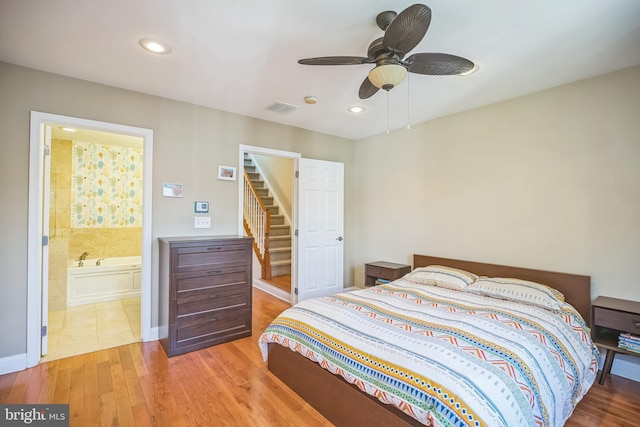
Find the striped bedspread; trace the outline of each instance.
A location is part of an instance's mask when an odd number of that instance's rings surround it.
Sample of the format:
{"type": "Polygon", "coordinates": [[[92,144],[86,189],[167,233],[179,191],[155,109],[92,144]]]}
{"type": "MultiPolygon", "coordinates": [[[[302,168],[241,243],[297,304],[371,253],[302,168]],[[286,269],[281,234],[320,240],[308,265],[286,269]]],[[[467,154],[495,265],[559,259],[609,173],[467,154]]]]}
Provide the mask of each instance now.
{"type": "Polygon", "coordinates": [[[259,343],[263,358],[267,360],[268,343],[277,343],[296,351],[382,401],[395,406],[426,425],[445,426],[562,426],[594,381],[597,370],[598,349],[591,342],[588,328],[574,308],[566,304],[561,312],[552,312],[541,308],[433,286],[416,284],[400,279],[386,285],[304,301],[282,313],[262,334],[259,343]]]}

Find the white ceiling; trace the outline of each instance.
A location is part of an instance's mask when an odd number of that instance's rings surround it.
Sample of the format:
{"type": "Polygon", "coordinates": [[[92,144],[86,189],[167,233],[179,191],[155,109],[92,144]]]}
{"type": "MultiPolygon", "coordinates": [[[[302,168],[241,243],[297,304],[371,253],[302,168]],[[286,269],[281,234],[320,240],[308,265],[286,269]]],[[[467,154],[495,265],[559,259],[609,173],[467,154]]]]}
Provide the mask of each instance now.
{"type": "Polygon", "coordinates": [[[424,39],[412,52],[443,52],[465,57],[479,65],[479,72],[469,76],[434,76],[414,75],[388,93],[389,116],[387,126],[387,93],[381,91],[367,100],[358,99],[358,88],[373,65],[327,66],[306,66],[297,64],[299,58],[338,55],[366,56],[368,44],[383,33],[375,24],[375,16],[383,10],[401,11],[414,2],[383,0],[108,0],[0,0],[0,60],[41,70],[339,136],[356,139],[417,123],[631,66],[640,64],[640,0],[432,0],[424,2],[432,9],[432,23],[424,39]],[[139,48],[138,39],[151,36],[168,42],[174,51],[168,55],[155,55],[139,48]],[[265,109],[276,101],[300,107],[286,116],[265,109]],[[361,104],[368,110],[358,116],[347,112],[348,105],[361,104]],[[305,105],[303,97],[314,94],[320,101],[314,105],[305,105]]]}

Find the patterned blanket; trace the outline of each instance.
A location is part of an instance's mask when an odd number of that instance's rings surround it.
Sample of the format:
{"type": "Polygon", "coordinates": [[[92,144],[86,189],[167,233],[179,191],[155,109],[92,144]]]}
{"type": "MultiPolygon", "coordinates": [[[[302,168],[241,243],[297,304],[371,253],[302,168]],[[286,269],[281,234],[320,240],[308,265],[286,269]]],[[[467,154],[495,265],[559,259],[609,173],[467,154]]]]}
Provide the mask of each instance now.
{"type": "Polygon", "coordinates": [[[268,343],[278,343],[301,354],[385,403],[393,405],[428,426],[562,426],[594,381],[597,371],[598,350],[591,342],[588,327],[574,308],[566,303],[561,312],[428,285],[419,285],[400,279],[388,284],[327,297],[306,300],[284,311],[262,334],[259,343],[264,360],[268,357],[268,343]]]}

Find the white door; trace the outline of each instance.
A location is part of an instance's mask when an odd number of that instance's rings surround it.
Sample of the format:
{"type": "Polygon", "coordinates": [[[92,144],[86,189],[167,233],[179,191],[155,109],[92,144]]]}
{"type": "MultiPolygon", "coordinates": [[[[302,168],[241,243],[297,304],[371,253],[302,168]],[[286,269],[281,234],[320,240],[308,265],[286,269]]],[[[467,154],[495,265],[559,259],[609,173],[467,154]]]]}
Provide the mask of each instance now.
{"type": "Polygon", "coordinates": [[[297,302],[309,298],[334,294],[343,290],[343,284],[344,186],[344,167],[342,163],[301,158],[299,162],[298,197],[298,227],[297,258],[298,266],[296,270],[297,302]]]}
{"type": "Polygon", "coordinates": [[[49,228],[50,206],[50,170],[51,136],[51,126],[46,124],[44,129],[43,160],[43,183],[42,206],[43,206],[42,225],[42,273],[41,282],[42,286],[41,299],[41,356],[47,355],[48,349],[48,276],[49,254],[49,228]]]}

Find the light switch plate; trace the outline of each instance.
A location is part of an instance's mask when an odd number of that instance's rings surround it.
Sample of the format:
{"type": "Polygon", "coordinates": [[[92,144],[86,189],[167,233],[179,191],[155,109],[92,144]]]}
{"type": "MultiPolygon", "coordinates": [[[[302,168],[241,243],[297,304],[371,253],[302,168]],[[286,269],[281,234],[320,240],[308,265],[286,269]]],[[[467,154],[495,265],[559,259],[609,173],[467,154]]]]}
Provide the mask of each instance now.
{"type": "Polygon", "coordinates": [[[194,220],[194,228],[211,228],[211,217],[205,216],[196,216],[194,220]]]}

